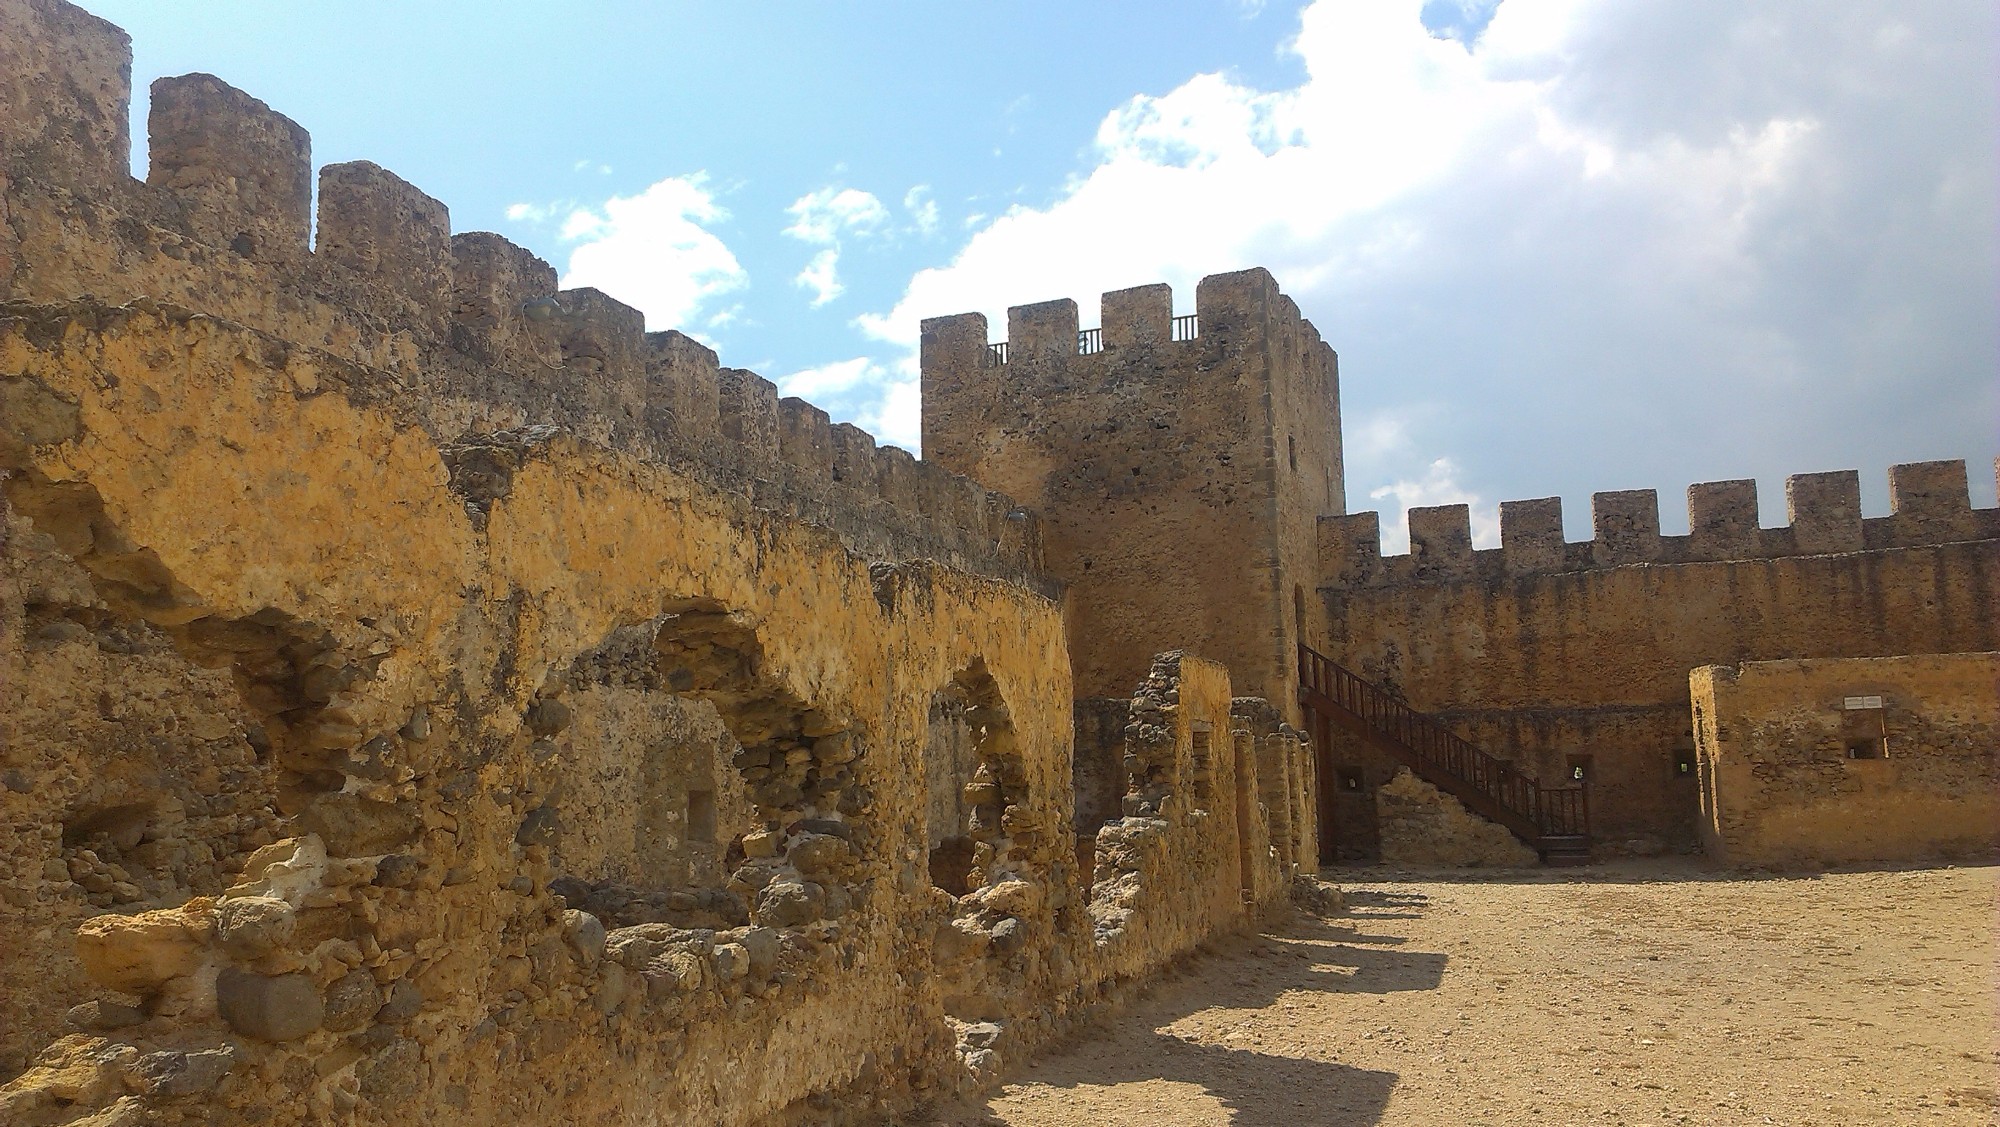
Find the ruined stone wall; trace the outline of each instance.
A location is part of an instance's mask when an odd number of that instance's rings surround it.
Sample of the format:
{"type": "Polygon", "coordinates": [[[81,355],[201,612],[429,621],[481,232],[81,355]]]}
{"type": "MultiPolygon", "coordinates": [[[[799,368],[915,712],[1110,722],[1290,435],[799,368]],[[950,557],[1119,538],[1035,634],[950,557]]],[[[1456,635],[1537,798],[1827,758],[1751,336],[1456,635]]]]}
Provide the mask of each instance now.
{"type": "Polygon", "coordinates": [[[360,160],[319,169],[317,215],[310,212],[314,179],[307,131],[258,100],[206,74],[160,79],[151,90],[147,180],[129,176],[130,47],[124,32],[58,0],[0,2],[0,197],[0,299],[58,303],[86,293],[111,306],[142,297],[225,317],[296,344],[393,373],[420,404],[426,427],[443,440],[550,424],[599,444],[667,463],[752,503],[836,530],[859,553],[890,558],[928,557],[1023,582],[1040,582],[1037,520],[1011,501],[829,417],[752,372],[722,368],[714,352],[676,330],[646,333],[641,313],[592,288],[557,292],[554,268],[496,234],[451,232],[446,206],[377,165],[360,160]]]}
{"type": "Polygon", "coordinates": [[[986,319],[979,313],[929,319],[923,330],[924,447],[928,458],[1017,498],[1040,515],[1047,569],[1069,590],[1070,637],[1079,697],[1117,697],[1146,672],[1154,654],[1179,645],[1225,664],[1244,693],[1274,700],[1294,719],[1296,627],[1315,580],[1315,517],[1343,511],[1336,364],[1332,353],[1267,272],[1260,269],[1204,278],[1196,292],[1196,313],[1176,330],[1170,288],[1160,284],[1102,295],[1102,326],[1085,351],[1074,300],[1012,308],[1004,344],[988,343],[986,319]]]}
{"type": "Polygon", "coordinates": [[[1243,928],[1284,899],[1291,879],[1275,847],[1269,812],[1258,800],[1259,775],[1253,742],[1260,733],[1233,721],[1229,673],[1218,664],[1171,651],[1158,656],[1129,702],[1125,757],[1127,783],[1122,815],[1097,829],[1089,906],[1096,974],[1107,983],[1142,977],[1213,936],[1243,928]]]}
{"type": "MultiPolygon", "coordinates": [[[[1062,611],[1040,571],[1037,525],[1009,501],[827,419],[677,333],[641,334],[636,313],[593,291],[554,292],[553,271],[494,235],[449,235],[442,205],[370,164],[322,169],[316,244],[307,248],[308,137],[297,126],[206,75],[155,84],[149,182],[125,175],[129,48],[118,30],[58,0],[0,0],[0,710],[0,1118],[11,1123],[865,1123],[974,1083],[1054,1035],[1105,990],[1245,921],[1283,887],[1254,757],[1231,756],[1230,684],[1219,665],[1198,666],[1188,707],[1218,740],[1209,785],[1230,804],[1147,837],[1121,888],[1134,925],[1099,943],[1090,857],[1077,856],[1071,679],[1062,611]]],[[[1147,698],[1179,716],[1177,665],[1147,698]]]]}
{"type": "MultiPolygon", "coordinates": [[[[1858,657],[1985,650],[2000,646],[1999,511],[1971,509],[1963,463],[1920,463],[1891,470],[1892,516],[1863,518],[1855,472],[1798,476],[1789,480],[1790,526],[1759,529],[1754,482],[1723,482],[1690,487],[1691,535],[1662,537],[1651,491],[1596,495],[1593,541],[1565,544],[1558,499],[1502,505],[1502,548],[1473,551],[1465,506],[1412,509],[1410,555],[1383,559],[1373,512],[1320,522],[1331,658],[1393,689],[1479,746],[1558,786],[1569,773],[1571,756],[1587,756],[1592,825],[1601,850],[1694,848],[1698,805],[1693,739],[1681,685],[1695,666],[1794,657],[1858,657]]],[[[1395,765],[1343,744],[1335,758],[1368,767],[1370,787],[1387,780],[1395,765]]]]}
{"type": "Polygon", "coordinates": [[[1709,855],[1734,863],[1779,865],[1932,860],[1987,855],[2000,845],[2000,654],[1990,652],[1851,659],[1765,661],[1695,669],[1690,680],[1702,796],[1702,838],[1709,855]]]}
{"type": "Polygon", "coordinates": [[[992,973],[1010,976],[1004,1016],[1027,1038],[1079,971],[1053,920],[1077,880],[1067,841],[1070,715],[1058,609],[1031,590],[921,564],[867,566],[829,532],[763,515],[667,468],[548,432],[473,502],[390,376],[204,317],[153,310],[13,307],[0,326],[8,412],[9,625],[6,729],[9,854],[26,865],[6,896],[8,1051],[29,1068],[1,1097],[14,1122],[63,1122],[128,1091],[174,1119],[279,1122],[352,1109],[367,1123],[467,1117],[579,1123],[664,1104],[700,1121],[751,1122],[851,1083],[888,1098],[955,1084],[964,1066],[936,973],[915,993],[893,979],[932,964],[931,935],[967,909],[934,897],[923,864],[926,754],[934,695],[971,677],[1005,714],[1008,801],[997,812],[1001,858],[979,888],[1032,872],[1032,895],[983,903],[980,927],[1016,936],[992,973]],[[34,1053],[63,1032],[62,1005],[88,1002],[71,1039],[34,1053]],[[632,1066],[606,1085],[606,1059],[632,1066]]]}

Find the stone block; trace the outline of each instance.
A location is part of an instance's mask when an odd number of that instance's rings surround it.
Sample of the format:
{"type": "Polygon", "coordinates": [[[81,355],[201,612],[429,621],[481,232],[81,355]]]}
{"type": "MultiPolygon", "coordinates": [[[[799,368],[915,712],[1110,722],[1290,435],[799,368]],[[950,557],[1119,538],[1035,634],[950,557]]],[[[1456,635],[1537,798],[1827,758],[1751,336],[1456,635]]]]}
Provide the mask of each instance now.
{"type": "Polygon", "coordinates": [[[1720,560],[1754,558],[1761,552],[1761,535],[1756,481],[1747,479],[1701,483],[1689,486],[1687,496],[1690,530],[1689,548],[1695,559],[1720,560]]]}
{"type": "Polygon", "coordinates": [[[1601,567],[1647,562],[1658,559],[1663,551],[1656,493],[1651,489],[1600,492],[1593,495],[1594,563],[1601,567]]]}
{"type": "Polygon", "coordinates": [[[240,1033],[263,1041],[282,1042],[302,1038],[320,1028],[325,1015],[322,999],[309,978],[301,974],[264,976],[227,966],[216,979],[217,1010],[230,1027],[240,1033]]]}
{"type": "Polygon", "coordinates": [[[13,0],[0,4],[0,171],[92,195],[129,178],[130,156],[129,108],[132,54],[129,35],[114,25],[62,0],[13,0]]]}
{"type": "Polygon", "coordinates": [[[1864,544],[1858,472],[1853,470],[1796,475],[1786,478],[1786,494],[1789,519],[1796,549],[1806,555],[1858,551],[1864,544]]]}
{"type": "Polygon", "coordinates": [[[1471,575],[1473,559],[1468,506],[1463,504],[1441,506],[1413,507],[1407,511],[1411,555],[1419,578],[1425,580],[1450,580],[1471,575]]]}
{"type": "Polygon", "coordinates": [[[1078,309],[1074,300],[1064,299],[1012,307],[1008,311],[1008,363],[1013,364],[1072,356],[1076,354],[1079,325],[1078,309]]]}
{"type": "Polygon", "coordinates": [[[446,206],[401,178],[369,161],[326,165],[320,172],[316,255],[322,260],[348,268],[376,285],[409,298],[421,306],[442,311],[451,292],[451,255],[449,215],[446,206]]]}
{"type": "Polygon", "coordinates": [[[308,252],[312,180],[310,138],[305,129],[257,99],[207,74],[162,78],[152,85],[149,118],[149,185],[173,193],[185,207],[192,235],[213,246],[227,247],[248,258],[279,262],[300,261],[308,252]]]}
{"type": "Polygon", "coordinates": [[[1565,561],[1566,544],[1560,496],[1503,502],[1500,507],[1501,540],[1505,567],[1510,574],[1526,574],[1559,570],[1565,561]]]}
{"type": "Polygon", "coordinates": [[[1167,284],[1155,284],[1107,292],[1101,296],[1101,322],[1104,345],[1108,348],[1127,347],[1145,344],[1164,344],[1171,340],[1173,292],[1167,284]]]}

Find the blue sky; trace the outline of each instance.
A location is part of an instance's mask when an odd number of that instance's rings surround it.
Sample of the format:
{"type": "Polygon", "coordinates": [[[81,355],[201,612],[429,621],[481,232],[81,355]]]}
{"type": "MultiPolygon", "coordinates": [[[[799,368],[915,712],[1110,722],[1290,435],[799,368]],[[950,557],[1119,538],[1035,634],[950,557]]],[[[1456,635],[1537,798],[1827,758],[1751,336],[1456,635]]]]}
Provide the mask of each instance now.
{"type": "Polygon", "coordinates": [[[1758,477],[1768,524],[1782,523],[1785,473],[1858,467],[1869,513],[1886,511],[1885,466],[1899,460],[1971,458],[1974,499],[1992,505],[2000,415],[1993,6],[1968,0],[1801,4],[1783,0],[1348,0],[1094,4],[184,3],[96,0],[85,5],[133,33],[137,87],[163,75],[207,70],[258,96],[311,130],[317,162],[371,158],[446,202],[457,230],[496,229],[550,259],[572,284],[592,284],[718,346],[725,364],[753,368],[889,440],[915,447],[914,330],[918,317],[1071,295],[1094,324],[1096,292],[1164,279],[1187,306],[1200,275],[1258,264],[1269,266],[1341,353],[1351,509],[1381,508],[1393,543],[1404,504],[1469,502],[1481,542],[1492,543],[1499,500],[1562,494],[1572,538],[1587,537],[1591,490],[1656,487],[1669,531],[1685,527],[1681,494],[1692,481],[1758,477]]]}

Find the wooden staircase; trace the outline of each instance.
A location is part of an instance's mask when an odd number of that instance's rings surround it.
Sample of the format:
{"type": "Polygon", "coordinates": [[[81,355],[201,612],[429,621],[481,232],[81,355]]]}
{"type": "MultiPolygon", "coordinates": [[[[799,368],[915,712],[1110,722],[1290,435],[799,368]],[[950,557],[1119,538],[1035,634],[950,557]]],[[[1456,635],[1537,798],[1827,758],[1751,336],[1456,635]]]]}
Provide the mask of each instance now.
{"type": "Polygon", "coordinates": [[[1546,865],[1581,865],[1591,861],[1587,790],[1581,787],[1546,788],[1505,761],[1485,753],[1443,725],[1305,645],[1299,645],[1300,704],[1315,722],[1315,739],[1325,739],[1321,725],[1336,724],[1403,763],[1420,778],[1457,798],[1471,811],[1505,827],[1538,852],[1546,865]]]}

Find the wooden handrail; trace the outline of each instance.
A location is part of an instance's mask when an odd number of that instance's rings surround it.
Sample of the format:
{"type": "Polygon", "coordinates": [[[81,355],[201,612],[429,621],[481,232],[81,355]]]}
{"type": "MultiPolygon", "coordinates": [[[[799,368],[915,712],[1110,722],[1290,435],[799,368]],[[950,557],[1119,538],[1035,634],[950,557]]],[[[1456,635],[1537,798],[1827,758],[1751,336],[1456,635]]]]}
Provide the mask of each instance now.
{"type": "Polygon", "coordinates": [[[1588,841],[1589,829],[1587,791],[1580,787],[1547,788],[1506,761],[1489,755],[1443,725],[1302,643],[1298,648],[1302,705],[1330,709],[1407,761],[1420,777],[1454,794],[1478,812],[1501,822],[1539,848],[1553,839],[1588,841]]]}

